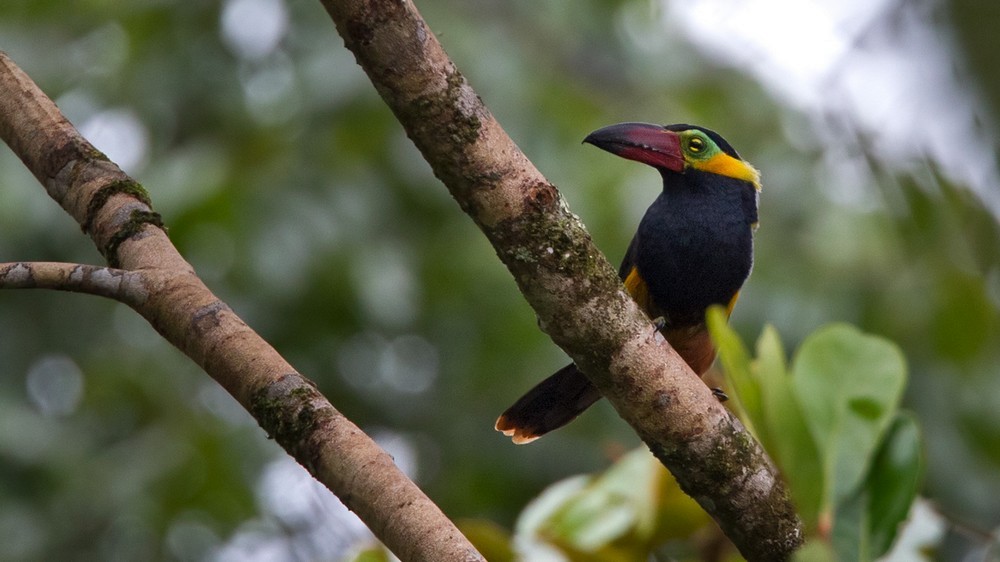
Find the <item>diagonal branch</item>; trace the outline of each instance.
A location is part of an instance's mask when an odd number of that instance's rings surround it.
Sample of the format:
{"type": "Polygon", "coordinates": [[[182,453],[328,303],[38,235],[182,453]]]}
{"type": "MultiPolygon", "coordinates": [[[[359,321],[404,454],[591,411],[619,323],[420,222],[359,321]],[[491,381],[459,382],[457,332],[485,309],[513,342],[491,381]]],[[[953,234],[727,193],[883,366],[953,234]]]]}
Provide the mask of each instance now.
{"type": "Polygon", "coordinates": [[[166,339],[181,350],[231,393],[281,446],[352,509],[390,549],[405,561],[483,561],[482,557],[445,516],[394,464],[392,458],[326,400],[310,381],[294,370],[281,356],[205,286],[167,238],[143,188],[85,140],[61,114],[55,105],[10,58],[0,51],[0,135],[56,200],[89,234],[109,262],[121,266],[116,270],[69,264],[3,264],[0,268],[0,288],[44,287],[91,292],[123,301],[133,307],[166,339]]]}
{"type": "Polygon", "coordinates": [[[758,444],[660,336],[624,290],[611,265],[594,246],[581,221],[569,211],[556,188],[545,179],[506,134],[446,54],[410,0],[321,0],[346,44],[432,168],[464,210],[480,226],[539,318],[540,327],[570,356],[675,476],[685,491],[707,509],[748,560],[786,560],[802,540],[801,526],[776,469],[758,444]]]}

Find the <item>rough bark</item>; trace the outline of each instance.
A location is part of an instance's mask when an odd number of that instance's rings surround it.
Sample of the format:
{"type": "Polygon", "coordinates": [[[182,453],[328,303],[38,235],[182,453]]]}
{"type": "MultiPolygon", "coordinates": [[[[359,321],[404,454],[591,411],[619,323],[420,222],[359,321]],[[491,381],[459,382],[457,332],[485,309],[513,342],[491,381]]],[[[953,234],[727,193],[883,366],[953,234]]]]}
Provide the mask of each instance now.
{"type": "Polygon", "coordinates": [[[447,517],[394,464],[392,458],[338,411],[315,388],[206,287],[169,241],[144,189],[79,135],[49,98],[4,53],[0,52],[0,135],[51,195],[85,230],[115,269],[75,264],[39,263],[0,263],[0,288],[48,288],[91,293],[120,300],[135,309],[167,340],[191,358],[224,387],[255,417],[264,430],[335,494],[402,560],[431,562],[484,560],[447,517]]]}
{"type": "Polygon", "coordinates": [[[615,271],[594,245],[579,219],[569,211],[557,189],[543,177],[506,134],[446,54],[410,0],[321,0],[347,45],[422,154],[462,208],[480,226],[539,318],[540,327],[575,361],[676,478],[684,490],[707,510],[748,560],[786,560],[802,540],[801,525],[775,467],[758,444],[673,351],[623,289],[615,271]]]}

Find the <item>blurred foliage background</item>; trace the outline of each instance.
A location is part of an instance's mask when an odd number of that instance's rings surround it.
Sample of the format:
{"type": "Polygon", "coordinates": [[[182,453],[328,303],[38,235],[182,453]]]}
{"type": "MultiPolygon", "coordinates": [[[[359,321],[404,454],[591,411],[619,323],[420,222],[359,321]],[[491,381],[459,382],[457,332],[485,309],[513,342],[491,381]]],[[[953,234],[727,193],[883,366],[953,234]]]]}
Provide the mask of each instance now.
{"type": "MultiPolygon", "coordinates": [[[[617,121],[688,122],[715,128],[762,170],[764,179],[756,268],[731,321],[748,342],[768,323],[775,325],[790,349],[826,321],[847,321],[901,344],[912,373],[905,401],[924,429],[928,470],[923,492],[951,524],[939,557],[953,561],[984,550],[1000,520],[1000,187],[997,180],[1000,4],[970,0],[803,2],[797,7],[770,1],[578,0],[572,3],[422,0],[417,4],[459,67],[524,151],[560,189],[613,262],[619,260],[640,216],[660,187],[656,173],[579,145],[588,131],[617,121]]],[[[12,0],[0,3],[0,46],[38,82],[88,138],[147,187],[175,242],[212,289],[322,389],[336,406],[376,438],[453,518],[486,518],[509,528],[523,505],[554,480],[603,468],[639,441],[605,403],[534,446],[515,447],[491,428],[497,413],[566,360],[543,334],[493,251],[438,183],[342,44],[320,3],[297,0],[74,2],[12,0]]],[[[82,295],[5,291],[0,303],[0,559],[336,559],[366,537],[364,529],[277,448],[231,398],[126,307],[82,295]]],[[[8,150],[0,150],[0,261],[46,260],[100,263],[100,255],[8,150]]]]}

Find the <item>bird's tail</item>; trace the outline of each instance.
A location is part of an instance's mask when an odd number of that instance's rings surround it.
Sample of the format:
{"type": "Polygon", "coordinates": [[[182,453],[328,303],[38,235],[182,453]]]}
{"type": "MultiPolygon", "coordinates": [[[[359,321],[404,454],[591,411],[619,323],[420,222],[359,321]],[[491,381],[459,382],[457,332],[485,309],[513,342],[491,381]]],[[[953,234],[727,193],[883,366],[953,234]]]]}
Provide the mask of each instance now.
{"type": "Polygon", "coordinates": [[[515,444],[526,444],[568,423],[599,399],[601,395],[588,379],[571,363],[544,380],[529,391],[504,412],[500,416],[495,425],[496,429],[511,437],[515,444]]]}

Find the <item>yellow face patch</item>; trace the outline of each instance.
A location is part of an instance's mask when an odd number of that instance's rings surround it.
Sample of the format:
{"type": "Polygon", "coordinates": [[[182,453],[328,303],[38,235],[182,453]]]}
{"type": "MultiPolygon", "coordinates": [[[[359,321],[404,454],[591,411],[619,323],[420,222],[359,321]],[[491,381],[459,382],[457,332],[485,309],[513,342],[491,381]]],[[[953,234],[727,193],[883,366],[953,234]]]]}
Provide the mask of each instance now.
{"type": "Polygon", "coordinates": [[[719,152],[709,158],[704,160],[695,160],[689,163],[697,169],[716,174],[743,180],[752,183],[757,191],[761,190],[760,181],[760,175],[757,169],[745,162],[735,158],[723,152],[719,152]]]}
{"type": "Polygon", "coordinates": [[[681,139],[683,154],[686,165],[695,169],[748,182],[754,185],[758,192],[761,188],[759,172],[750,164],[728,154],[719,147],[705,131],[693,128],[678,133],[681,139]]]}

